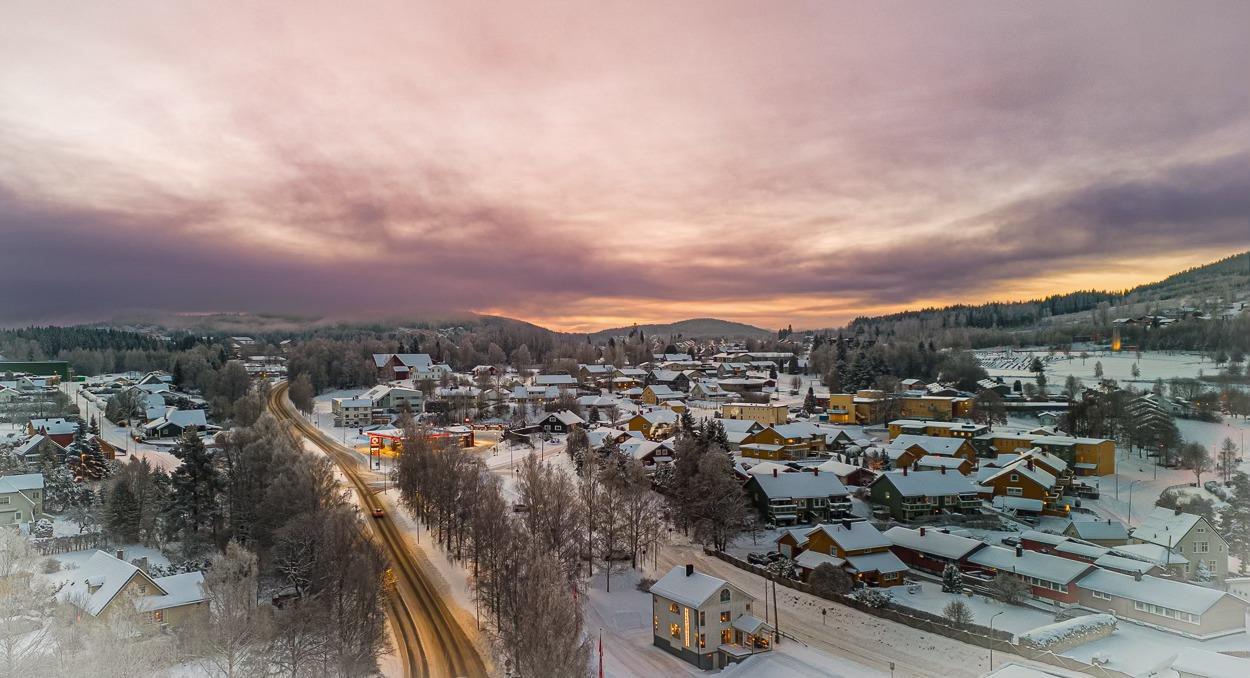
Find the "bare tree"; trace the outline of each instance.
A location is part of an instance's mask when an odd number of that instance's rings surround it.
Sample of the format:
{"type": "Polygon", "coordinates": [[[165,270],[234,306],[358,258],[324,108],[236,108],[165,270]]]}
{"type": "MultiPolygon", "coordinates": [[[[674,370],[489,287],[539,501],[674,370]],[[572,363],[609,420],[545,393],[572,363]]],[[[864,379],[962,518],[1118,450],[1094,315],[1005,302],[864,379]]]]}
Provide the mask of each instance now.
{"type": "Polygon", "coordinates": [[[253,675],[257,670],[257,664],[264,664],[264,647],[261,620],[257,606],[257,557],[234,541],[227,545],[226,553],[213,556],[211,567],[205,576],[204,589],[208,604],[208,614],[202,630],[198,632],[200,663],[207,672],[227,678],[253,675]]]}

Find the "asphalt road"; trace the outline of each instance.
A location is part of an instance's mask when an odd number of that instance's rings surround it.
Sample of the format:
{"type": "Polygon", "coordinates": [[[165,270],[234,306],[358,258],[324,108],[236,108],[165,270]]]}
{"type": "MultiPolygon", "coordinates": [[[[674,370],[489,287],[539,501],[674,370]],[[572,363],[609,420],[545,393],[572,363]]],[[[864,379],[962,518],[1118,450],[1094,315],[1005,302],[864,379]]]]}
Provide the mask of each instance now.
{"type": "MultiPolygon", "coordinates": [[[[396,643],[396,653],[403,661],[406,677],[473,678],[488,676],[485,665],[475,646],[466,635],[409,550],[403,534],[387,514],[377,518],[369,517],[375,535],[391,562],[395,585],[388,598],[388,612],[396,643]]],[[[279,383],[272,389],[269,407],[274,416],[292,423],[296,431],[325,452],[339,467],[356,491],[367,514],[383,507],[359,473],[359,465],[352,452],[332,440],[298,414],[287,396],[287,383],[279,383]]]]}

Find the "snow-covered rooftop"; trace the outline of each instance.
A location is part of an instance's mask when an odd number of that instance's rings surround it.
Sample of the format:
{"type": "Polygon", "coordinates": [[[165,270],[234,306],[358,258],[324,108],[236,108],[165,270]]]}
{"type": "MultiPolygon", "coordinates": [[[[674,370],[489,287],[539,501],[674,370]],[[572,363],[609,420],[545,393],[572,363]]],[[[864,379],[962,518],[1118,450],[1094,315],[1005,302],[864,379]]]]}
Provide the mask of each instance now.
{"type": "Polygon", "coordinates": [[[1227,592],[1186,583],[1147,575],[1138,580],[1133,576],[1096,568],[1076,583],[1078,587],[1145,603],[1149,603],[1175,610],[1201,615],[1222,598],[1227,592]]]}
{"type": "Polygon", "coordinates": [[[962,558],[983,546],[984,542],[979,540],[926,528],[922,537],[919,529],[912,529],[896,525],[883,534],[893,545],[954,560],[962,558]]]}

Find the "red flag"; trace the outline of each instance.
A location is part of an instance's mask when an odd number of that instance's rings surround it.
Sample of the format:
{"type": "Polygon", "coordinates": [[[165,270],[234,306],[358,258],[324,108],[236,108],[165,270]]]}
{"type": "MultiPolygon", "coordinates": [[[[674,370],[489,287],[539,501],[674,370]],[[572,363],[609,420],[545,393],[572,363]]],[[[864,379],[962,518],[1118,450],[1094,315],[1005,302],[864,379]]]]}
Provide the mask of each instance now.
{"type": "Polygon", "coordinates": [[[598,674],[599,678],[604,678],[603,654],[602,631],[600,631],[599,642],[599,669],[598,674]]]}

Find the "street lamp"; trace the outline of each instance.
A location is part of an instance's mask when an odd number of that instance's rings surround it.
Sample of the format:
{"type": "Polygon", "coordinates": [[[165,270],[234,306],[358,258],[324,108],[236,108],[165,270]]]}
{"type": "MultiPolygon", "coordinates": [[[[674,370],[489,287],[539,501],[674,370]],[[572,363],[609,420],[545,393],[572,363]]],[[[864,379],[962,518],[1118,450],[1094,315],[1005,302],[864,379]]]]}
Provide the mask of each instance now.
{"type": "Polygon", "coordinates": [[[1006,610],[1002,610],[991,616],[989,623],[989,627],[991,634],[989,640],[989,667],[990,671],[993,671],[993,645],[994,639],[992,635],[994,620],[996,617],[1006,612],[1006,610]]]}
{"type": "Polygon", "coordinates": [[[1127,517],[1128,527],[1131,527],[1132,497],[1134,486],[1141,481],[1141,479],[1132,481],[1129,485],[1128,494],[1128,513],[1127,517]]]}

